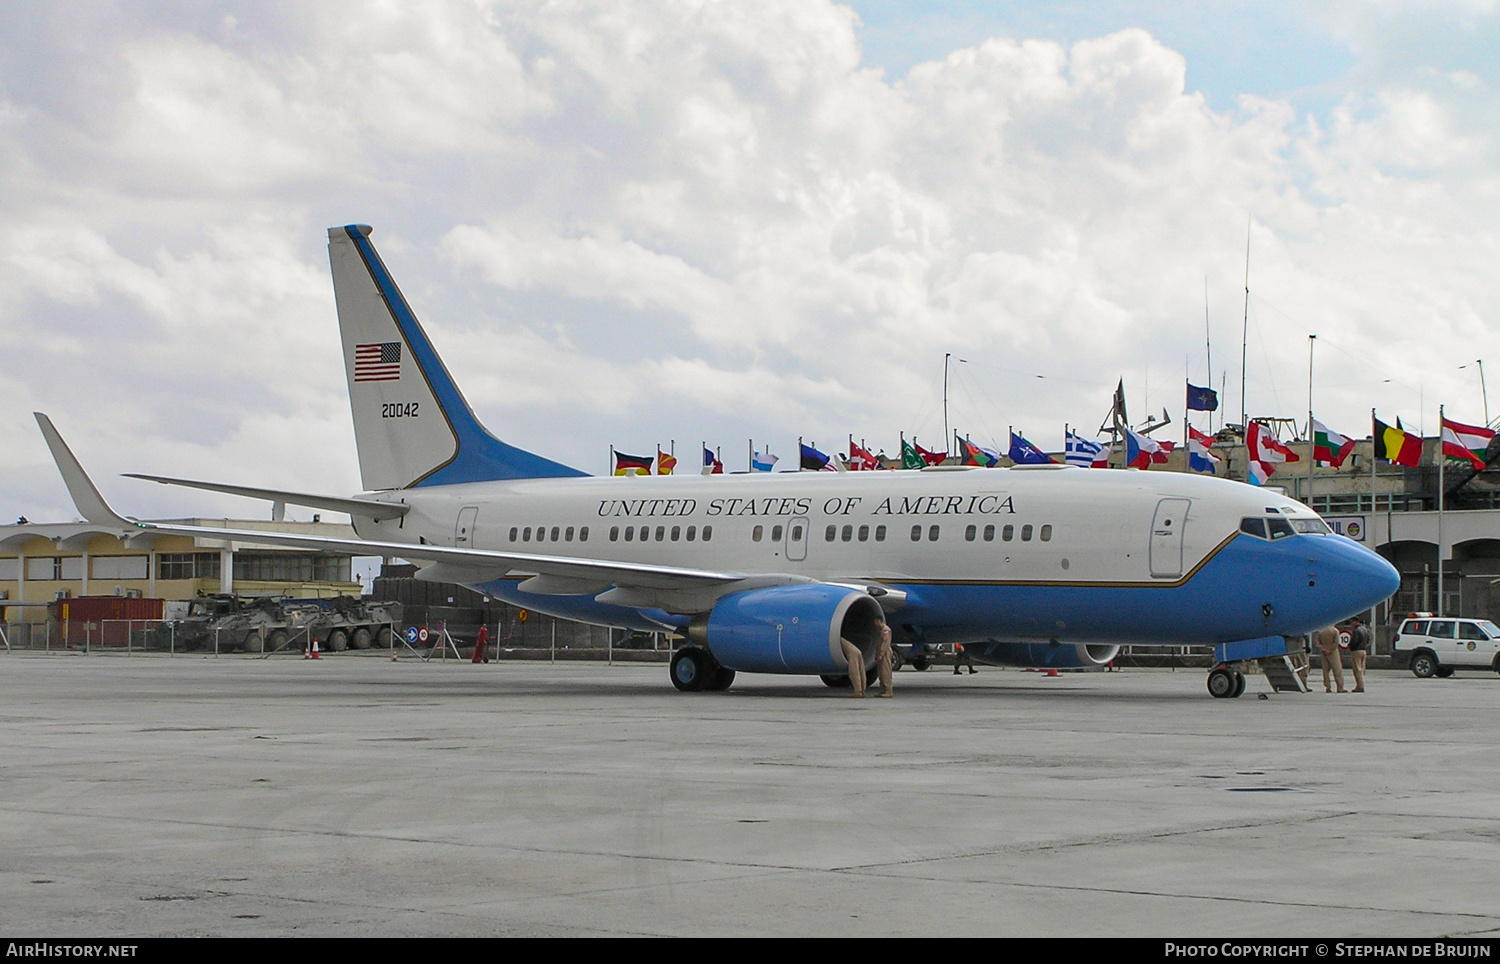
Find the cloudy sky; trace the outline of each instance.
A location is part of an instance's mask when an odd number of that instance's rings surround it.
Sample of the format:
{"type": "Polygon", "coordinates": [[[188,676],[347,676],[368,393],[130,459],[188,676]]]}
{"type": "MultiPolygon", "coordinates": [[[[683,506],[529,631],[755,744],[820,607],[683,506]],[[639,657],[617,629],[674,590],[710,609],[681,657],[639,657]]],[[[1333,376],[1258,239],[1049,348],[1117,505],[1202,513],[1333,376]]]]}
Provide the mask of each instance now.
{"type": "Polygon", "coordinates": [[[1500,12],[1495,1],[966,3],[564,0],[466,3],[17,3],[0,6],[0,439],[0,513],[52,520],[73,515],[29,412],[48,411],[120,509],[145,517],[207,512],[259,515],[263,506],[117,478],[130,470],[347,494],[360,488],[325,250],[327,226],[362,221],[478,413],[501,438],[599,474],[611,445],[643,454],[673,438],[686,463],[704,439],[742,469],[748,437],[793,460],[798,435],[837,448],[852,434],[894,453],[899,432],[941,446],[943,354],[953,352],[953,426],[989,444],[1015,426],[1044,447],[1059,448],[1064,423],[1097,428],[1122,378],[1136,418],[1165,407],[1180,421],[1183,376],[1224,385],[1230,421],[1238,419],[1247,229],[1251,285],[1245,405],[1251,415],[1306,418],[1309,334],[1316,334],[1315,389],[1319,418],[1349,435],[1367,434],[1369,409],[1434,431],[1438,403],[1464,421],[1485,418],[1478,369],[1500,323],[1500,98],[1500,12]]]}

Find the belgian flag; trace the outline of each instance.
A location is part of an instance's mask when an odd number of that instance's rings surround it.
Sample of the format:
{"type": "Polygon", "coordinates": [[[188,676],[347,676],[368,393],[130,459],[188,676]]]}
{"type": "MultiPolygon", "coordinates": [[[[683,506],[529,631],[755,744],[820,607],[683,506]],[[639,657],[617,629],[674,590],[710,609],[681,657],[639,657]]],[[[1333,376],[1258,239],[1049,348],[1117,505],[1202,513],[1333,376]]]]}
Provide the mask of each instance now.
{"type": "Polygon", "coordinates": [[[1422,439],[1407,432],[1398,427],[1394,428],[1375,418],[1373,424],[1374,456],[1390,462],[1410,467],[1419,466],[1422,453],[1422,439]]]}

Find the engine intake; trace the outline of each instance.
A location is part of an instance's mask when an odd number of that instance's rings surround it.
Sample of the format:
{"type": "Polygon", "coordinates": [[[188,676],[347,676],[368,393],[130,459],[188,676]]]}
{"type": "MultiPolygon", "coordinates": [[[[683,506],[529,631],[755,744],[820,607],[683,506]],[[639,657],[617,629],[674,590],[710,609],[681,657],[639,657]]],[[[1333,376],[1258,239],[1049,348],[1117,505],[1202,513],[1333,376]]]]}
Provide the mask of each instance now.
{"type": "Polygon", "coordinates": [[[1105,665],[1115,658],[1121,648],[1117,645],[1060,643],[1055,641],[1031,643],[1023,642],[1002,642],[991,640],[983,643],[967,645],[971,653],[984,661],[1000,665],[1034,668],[1087,668],[1105,665]]]}
{"type": "Polygon", "coordinates": [[[875,621],[882,616],[882,606],[869,594],[844,587],[821,584],[804,584],[751,590],[722,597],[709,612],[695,617],[687,630],[690,640],[708,649],[722,666],[739,671],[771,673],[832,674],[847,672],[839,637],[848,638],[862,652],[866,669],[873,665],[879,639],[875,621]]]}

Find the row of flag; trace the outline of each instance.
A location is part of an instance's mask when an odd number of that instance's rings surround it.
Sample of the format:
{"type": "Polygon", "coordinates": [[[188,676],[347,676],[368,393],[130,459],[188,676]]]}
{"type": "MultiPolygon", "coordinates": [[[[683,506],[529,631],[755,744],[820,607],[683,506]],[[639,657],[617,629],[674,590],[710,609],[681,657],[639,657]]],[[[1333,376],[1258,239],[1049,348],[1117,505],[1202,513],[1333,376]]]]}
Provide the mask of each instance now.
{"type": "MultiPolygon", "coordinates": [[[[1265,484],[1279,465],[1300,461],[1300,457],[1263,421],[1251,421],[1246,430],[1247,476],[1251,484],[1265,484]]],[[[956,433],[952,439],[960,465],[996,467],[1006,458],[1016,465],[1046,464],[1058,461],[1013,429],[1005,456],[956,433]]],[[[1468,462],[1477,472],[1486,466],[1485,455],[1496,432],[1487,428],[1452,421],[1441,415],[1441,449],[1443,457],[1468,462]]],[[[869,471],[889,468],[883,451],[877,455],[850,437],[848,456],[833,456],[799,439],[799,469],[805,471],[869,471]]],[[[1421,437],[1405,431],[1398,418],[1395,428],[1379,420],[1372,411],[1374,456],[1390,463],[1415,467],[1420,461],[1423,449],[1421,437]]],[[[1124,465],[1142,470],[1165,463],[1178,444],[1123,427],[1124,465]]],[[[1355,448],[1355,441],[1312,419],[1312,459],[1318,463],[1340,468],[1355,448]]],[[[1108,468],[1111,443],[1086,438],[1066,428],[1063,462],[1083,468],[1108,468]]],[[[631,455],[612,449],[614,474],[673,474],[678,459],[658,447],[655,457],[631,455]]],[[[1223,458],[1213,450],[1217,439],[1188,425],[1186,465],[1189,471],[1216,474],[1223,458]]],[[[916,469],[943,464],[951,457],[948,451],[931,451],[901,436],[901,469],[916,469]]],[[[1216,412],[1219,403],[1216,391],[1186,383],[1186,406],[1189,411],[1216,412]]],[[[750,472],[773,472],[780,457],[750,446],[750,472]]],[[[701,468],[702,474],[723,474],[721,454],[703,445],[701,468]]]]}

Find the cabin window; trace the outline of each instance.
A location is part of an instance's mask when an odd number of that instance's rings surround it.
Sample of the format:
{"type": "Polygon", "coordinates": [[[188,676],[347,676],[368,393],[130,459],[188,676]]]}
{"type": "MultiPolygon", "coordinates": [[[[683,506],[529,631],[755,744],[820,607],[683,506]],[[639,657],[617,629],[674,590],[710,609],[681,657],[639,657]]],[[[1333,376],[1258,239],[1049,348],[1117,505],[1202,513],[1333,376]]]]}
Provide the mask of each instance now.
{"type": "Polygon", "coordinates": [[[1049,523],[1040,527],[1039,537],[1041,541],[1050,541],[1052,534],[1052,527],[1049,523]]]}
{"type": "Polygon", "coordinates": [[[663,526],[657,526],[656,531],[655,538],[657,542],[664,541],[666,528],[663,526]]]}
{"type": "Polygon", "coordinates": [[[841,532],[841,538],[843,542],[848,542],[852,540],[853,536],[853,525],[844,525],[841,532]]]}
{"type": "Polygon", "coordinates": [[[1033,526],[1030,524],[1023,524],[1021,531],[1021,541],[1029,541],[1032,539],[1033,531],[1033,526]]]}
{"type": "Polygon", "coordinates": [[[828,525],[825,530],[825,542],[831,542],[835,541],[837,534],[837,525],[828,525]]]}
{"type": "Polygon", "coordinates": [[[509,542],[517,542],[519,531],[518,527],[511,527],[509,531],[509,542]]]}
{"type": "Polygon", "coordinates": [[[554,526],[551,530],[550,540],[554,542],[559,541],[560,533],[560,527],[554,526]]]}
{"type": "Polygon", "coordinates": [[[940,533],[940,527],[937,525],[933,525],[929,527],[928,534],[928,540],[934,542],[938,541],[940,533]]]}
{"type": "Polygon", "coordinates": [[[764,527],[760,525],[755,525],[752,530],[752,541],[757,543],[763,540],[764,527]]]}
{"type": "Polygon", "coordinates": [[[670,535],[671,541],[679,541],[681,533],[681,526],[672,526],[670,535]]]}
{"type": "Polygon", "coordinates": [[[782,539],[784,531],[783,525],[774,525],[771,531],[771,541],[779,543],[782,539]]]}
{"type": "Polygon", "coordinates": [[[966,527],[965,532],[965,540],[970,542],[975,541],[977,534],[977,527],[971,524],[966,527]]]}
{"type": "Polygon", "coordinates": [[[532,529],[531,527],[526,527],[523,531],[522,541],[527,542],[531,541],[532,529]]]}
{"type": "Polygon", "coordinates": [[[620,527],[616,526],[612,526],[610,530],[610,541],[617,541],[620,534],[620,527]]]}
{"type": "Polygon", "coordinates": [[[696,535],[696,526],[691,525],[687,527],[686,534],[686,541],[690,542],[695,541],[696,535]]]}
{"type": "Polygon", "coordinates": [[[589,534],[589,527],[585,526],[580,528],[579,533],[579,541],[587,541],[589,534]]]}
{"type": "Polygon", "coordinates": [[[574,538],[575,531],[574,527],[570,526],[565,529],[564,535],[565,541],[572,542],[574,538]]]}
{"type": "Polygon", "coordinates": [[[887,531],[887,527],[884,525],[880,525],[876,527],[875,536],[877,542],[881,542],[885,541],[887,531]]]}
{"type": "Polygon", "coordinates": [[[1002,541],[1008,542],[1013,540],[1014,536],[1014,526],[1010,524],[1006,524],[1003,528],[1002,533],[1002,541]]]}
{"type": "Polygon", "coordinates": [[[803,537],[803,527],[800,525],[794,525],[791,529],[791,541],[796,542],[800,542],[803,537]]]}
{"type": "Polygon", "coordinates": [[[634,526],[626,526],[624,533],[624,538],[627,543],[633,541],[634,533],[634,526]]]}
{"type": "Polygon", "coordinates": [[[702,540],[706,542],[711,540],[713,531],[713,527],[710,525],[705,525],[702,530],[702,540]]]}
{"type": "Polygon", "coordinates": [[[861,525],[858,530],[858,540],[861,542],[867,542],[869,538],[870,528],[868,525],[861,525]]]}
{"type": "Polygon", "coordinates": [[[541,542],[546,542],[546,527],[537,527],[536,532],[536,541],[541,542]]]}
{"type": "Polygon", "coordinates": [[[995,535],[995,527],[992,523],[985,526],[983,537],[985,542],[993,542],[995,535]]]}
{"type": "Polygon", "coordinates": [[[921,541],[922,529],[921,525],[913,525],[911,529],[911,541],[916,542],[921,541]]]}

